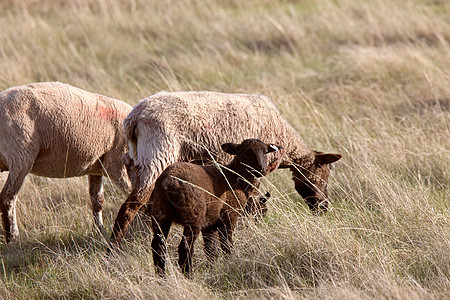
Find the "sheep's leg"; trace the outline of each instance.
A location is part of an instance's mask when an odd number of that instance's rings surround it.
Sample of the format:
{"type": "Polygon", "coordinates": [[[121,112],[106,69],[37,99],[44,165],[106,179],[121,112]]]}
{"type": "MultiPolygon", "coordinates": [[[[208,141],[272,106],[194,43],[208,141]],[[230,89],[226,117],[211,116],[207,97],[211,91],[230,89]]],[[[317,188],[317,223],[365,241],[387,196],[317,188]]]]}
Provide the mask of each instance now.
{"type": "Polygon", "coordinates": [[[4,186],[0,194],[0,206],[2,217],[2,223],[4,231],[6,243],[10,243],[19,237],[19,231],[17,223],[16,210],[17,195],[23,183],[26,176],[31,168],[31,165],[29,168],[23,169],[17,172],[11,168],[4,186]]]}
{"type": "Polygon", "coordinates": [[[140,169],[139,176],[134,185],[131,193],[121,207],[116,218],[110,241],[110,251],[120,244],[128,229],[131,223],[140,209],[149,201],[152,192],[154,188],[154,183],[158,177],[163,171],[172,161],[176,161],[176,158],[170,158],[173,160],[158,160],[157,158],[153,159],[158,162],[155,166],[151,167],[151,166],[140,169]]]}
{"type": "Polygon", "coordinates": [[[129,228],[136,215],[141,208],[147,203],[154,188],[154,184],[149,183],[154,181],[154,178],[150,176],[146,173],[143,173],[141,177],[141,181],[135,186],[130,194],[122,205],[117,215],[110,240],[111,250],[118,246],[121,242],[129,228]]]}
{"type": "Polygon", "coordinates": [[[171,220],[161,221],[159,222],[154,219],[153,218],[152,223],[153,239],[151,244],[153,256],[154,266],[155,264],[155,270],[158,276],[163,277],[165,274],[165,261],[164,254],[166,251],[165,239],[166,240],[169,232],[172,221],[171,220]]]}
{"type": "Polygon", "coordinates": [[[147,203],[150,196],[153,188],[149,188],[141,187],[143,188],[133,189],[133,190],[119,210],[113,229],[112,234],[110,240],[111,247],[114,248],[118,246],[121,242],[140,208],[146,203],[147,203]]]}
{"type": "Polygon", "coordinates": [[[89,185],[89,192],[91,200],[93,216],[94,220],[94,224],[99,231],[100,231],[102,235],[106,235],[103,224],[102,211],[102,206],[104,202],[103,176],[95,175],[88,175],[89,185]]]}
{"type": "Polygon", "coordinates": [[[200,227],[194,226],[185,226],[184,228],[182,240],[178,248],[179,259],[178,262],[181,268],[183,273],[188,277],[192,268],[192,259],[194,251],[194,243],[198,236],[200,232],[200,227]]]}
{"type": "Polygon", "coordinates": [[[202,234],[204,242],[204,251],[207,257],[210,262],[214,262],[217,259],[218,255],[218,249],[217,242],[218,236],[217,225],[216,225],[209,227],[205,228],[202,230],[202,234]]]}
{"type": "Polygon", "coordinates": [[[231,215],[227,214],[222,218],[222,221],[218,226],[219,239],[222,250],[226,255],[229,255],[233,246],[232,234],[236,223],[237,217],[232,213],[231,215]]]}
{"type": "Polygon", "coordinates": [[[132,190],[135,184],[136,176],[134,172],[134,167],[130,166],[123,166],[121,169],[117,170],[112,169],[107,175],[108,175],[113,183],[124,193],[128,195],[132,190]]]}

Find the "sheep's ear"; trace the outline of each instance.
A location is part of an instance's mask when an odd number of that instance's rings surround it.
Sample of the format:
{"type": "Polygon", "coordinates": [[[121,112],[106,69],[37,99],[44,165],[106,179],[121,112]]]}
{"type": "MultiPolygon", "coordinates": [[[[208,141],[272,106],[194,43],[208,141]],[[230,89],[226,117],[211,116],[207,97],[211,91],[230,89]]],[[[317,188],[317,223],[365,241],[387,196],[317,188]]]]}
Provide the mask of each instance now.
{"type": "Polygon", "coordinates": [[[226,153],[234,155],[238,155],[240,152],[240,144],[230,143],[224,143],[226,144],[222,144],[221,147],[226,153]]]}
{"type": "Polygon", "coordinates": [[[342,158],[342,155],[340,154],[326,153],[318,152],[320,153],[317,153],[315,158],[315,162],[320,165],[329,164],[333,163],[342,158]]]}
{"type": "Polygon", "coordinates": [[[277,152],[281,150],[282,148],[283,150],[283,147],[279,145],[270,144],[268,147],[268,153],[273,152],[277,152]]]}
{"type": "Polygon", "coordinates": [[[266,192],[266,194],[262,197],[260,197],[259,202],[263,204],[267,202],[267,201],[271,196],[270,192],[266,192]]]}

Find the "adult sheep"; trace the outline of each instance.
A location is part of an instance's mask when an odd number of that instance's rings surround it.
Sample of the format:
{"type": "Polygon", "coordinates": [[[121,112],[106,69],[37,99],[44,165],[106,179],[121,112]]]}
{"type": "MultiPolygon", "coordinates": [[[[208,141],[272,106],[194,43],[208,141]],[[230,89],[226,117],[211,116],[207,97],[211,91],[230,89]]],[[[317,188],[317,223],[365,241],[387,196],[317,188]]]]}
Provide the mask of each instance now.
{"type": "Polygon", "coordinates": [[[124,128],[129,144],[129,154],[138,174],[134,189],[119,210],[114,226],[111,238],[111,246],[119,244],[137,212],[148,200],[156,179],[166,167],[178,161],[205,160],[213,158],[222,163],[226,164],[230,162],[231,156],[220,151],[222,142],[232,142],[237,143],[245,139],[256,138],[266,142],[272,142],[283,146],[285,154],[279,168],[289,168],[292,172],[296,190],[306,201],[312,210],[327,209],[327,183],[330,170],[330,164],[340,159],[342,155],[318,152],[310,149],[293,127],[284,120],[270,98],[262,95],[238,94],[231,94],[212,92],[161,92],[139,102],[124,121],[124,128]]]}
{"type": "Polygon", "coordinates": [[[13,87],[0,93],[0,171],[10,171],[0,195],[0,205],[4,232],[7,244],[19,236],[15,208],[18,194],[27,173],[46,177],[63,178],[88,175],[89,183],[89,191],[95,225],[103,231],[102,212],[102,204],[104,200],[102,176],[107,175],[123,192],[128,193],[132,190],[126,167],[120,160],[127,150],[126,140],[123,130],[123,120],[131,110],[131,106],[121,101],[85,91],[69,85],[56,82],[45,82],[13,87]]]}

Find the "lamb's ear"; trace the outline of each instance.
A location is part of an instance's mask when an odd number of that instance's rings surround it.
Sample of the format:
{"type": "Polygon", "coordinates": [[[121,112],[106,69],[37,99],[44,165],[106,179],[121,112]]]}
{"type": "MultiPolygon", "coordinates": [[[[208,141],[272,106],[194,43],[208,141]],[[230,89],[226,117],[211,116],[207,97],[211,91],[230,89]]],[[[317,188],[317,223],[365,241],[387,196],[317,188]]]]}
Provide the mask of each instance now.
{"type": "Polygon", "coordinates": [[[264,203],[263,204],[267,202],[267,201],[271,196],[270,192],[266,192],[266,194],[262,197],[260,197],[260,203],[264,203]]]}
{"type": "Polygon", "coordinates": [[[330,164],[342,158],[342,154],[326,153],[319,152],[316,154],[315,161],[318,165],[330,164]]]}
{"type": "Polygon", "coordinates": [[[268,144],[268,153],[273,152],[277,152],[281,150],[282,148],[283,150],[283,147],[279,145],[270,144],[269,146],[268,144]]]}
{"type": "Polygon", "coordinates": [[[238,155],[240,152],[240,144],[230,143],[224,143],[226,144],[222,144],[221,147],[226,153],[234,155],[238,155]]]}

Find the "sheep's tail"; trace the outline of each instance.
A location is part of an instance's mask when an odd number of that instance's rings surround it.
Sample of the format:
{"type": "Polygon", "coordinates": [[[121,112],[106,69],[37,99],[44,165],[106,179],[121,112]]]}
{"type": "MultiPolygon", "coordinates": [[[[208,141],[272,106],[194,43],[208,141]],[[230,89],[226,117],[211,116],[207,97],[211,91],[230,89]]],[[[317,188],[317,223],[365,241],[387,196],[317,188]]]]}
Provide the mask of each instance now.
{"type": "Polygon", "coordinates": [[[180,182],[177,180],[171,177],[167,177],[163,179],[162,186],[164,191],[163,196],[165,199],[166,203],[173,207],[175,209],[179,208],[176,204],[179,200],[175,202],[174,200],[178,199],[180,195],[179,194],[180,182]]]}
{"type": "Polygon", "coordinates": [[[128,117],[123,122],[125,134],[128,141],[129,151],[129,155],[132,160],[136,161],[137,159],[137,136],[136,132],[138,121],[139,114],[133,114],[133,110],[128,117]]]}

